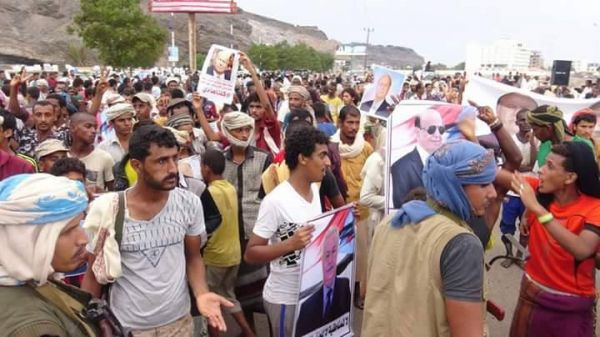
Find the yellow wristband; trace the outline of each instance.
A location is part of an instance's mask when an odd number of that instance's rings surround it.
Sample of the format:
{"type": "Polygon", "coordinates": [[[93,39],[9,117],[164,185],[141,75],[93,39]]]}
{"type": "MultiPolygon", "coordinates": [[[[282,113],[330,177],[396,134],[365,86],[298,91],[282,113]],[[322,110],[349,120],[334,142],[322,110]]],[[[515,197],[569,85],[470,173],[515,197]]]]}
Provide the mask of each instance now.
{"type": "Polygon", "coordinates": [[[554,218],[552,214],[551,213],[547,213],[543,215],[538,217],[538,221],[542,224],[546,224],[553,220],[554,218]]]}

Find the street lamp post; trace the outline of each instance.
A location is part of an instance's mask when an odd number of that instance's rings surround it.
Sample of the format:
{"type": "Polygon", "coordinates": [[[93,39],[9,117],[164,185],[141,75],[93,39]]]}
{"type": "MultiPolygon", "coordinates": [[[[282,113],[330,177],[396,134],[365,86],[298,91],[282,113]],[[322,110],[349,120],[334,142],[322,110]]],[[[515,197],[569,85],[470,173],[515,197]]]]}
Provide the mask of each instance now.
{"type": "Polygon", "coordinates": [[[364,70],[367,71],[368,50],[369,43],[370,33],[374,31],[374,28],[370,28],[363,28],[363,32],[364,30],[367,34],[366,39],[365,53],[364,60],[364,70]]]}

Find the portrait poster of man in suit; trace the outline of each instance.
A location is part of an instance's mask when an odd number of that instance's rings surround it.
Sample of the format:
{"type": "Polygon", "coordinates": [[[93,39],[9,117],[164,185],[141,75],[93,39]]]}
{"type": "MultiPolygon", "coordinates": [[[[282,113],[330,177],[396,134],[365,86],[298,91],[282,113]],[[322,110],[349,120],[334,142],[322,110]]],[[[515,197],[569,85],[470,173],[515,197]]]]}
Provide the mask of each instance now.
{"type": "Polygon", "coordinates": [[[400,93],[405,77],[403,74],[380,66],[374,66],[373,69],[374,78],[373,82],[363,96],[360,106],[360,110],[370,116],[382,119],[387,119],[393,110],[395,103],[396,97],[400,93]]]}
{"type": "Polygon", "coordinates": [[[394,161],[391,167],[392,183],[392,195],[394,208],[399,208],[410,192],[419,187],[423,187],[423,182],[421,177],[424,165],[430,154],[436,150],[442,145],[445,128],[443,120],[439,112],[432,109],[425,109],[414,118],[414,127],[416,135],[416,144],[412,150],[405,155],[394,161]]]}
{"type": "Polygon", "coordinates": [[[199,77],[196,91],[204,98],[217,104],[231,104],[235,90],[236,79],[239,66],[240,55],[240,51],[217,45],[212,45],[203,64],[199,77]]]}
{"type": "Polygon", "coordinates": [[[220,49],[216,49],[213,53],[211,61],[211,65],[207,67],[206,73],[217,78],[227,80],[231,80],[231,73],[233,64],[234,54],[229,50],[220,49]]]}
{"type": "MultiPolygon", "coordinates": [[[[344,213],[333,217],[328,225],[315,239],[311,255],[306,253],[303,270],[303,279],[301,283],[300,296],[295,332],[296,337],[316,335],[322,331],[332,332],[332,336],[344,336],[351,332],[351,323],[352,293],[351,289],[353,270],[353,250],[354,244],[353,221],[350,207],[345,209],[344,213]],[[320,263],[314,263],[313,257],[319,258],[320,263]],[[343,221],[344,226],[340,230],[339,221],[343,221]],[[314,280],[315,276],[321,274],[320,280],[314,280]]],[[[307,249],[311,249],[310,245],[307,249]]]]}
{"type": "Polygon", "coordinates": [[[388,129],[386,151],[385,192],[387,212],[400,208],[406,201],[426,198],[423,187],[422,174],[430,155],[438,149],[446,142],[455,139],[464,138],[461,129],[472,129],[475,134],[480,128],[476,120],[476,111],[473,107],[467,106],[429,101],[407,101],[398,105],[388,120],[388,129]]]}

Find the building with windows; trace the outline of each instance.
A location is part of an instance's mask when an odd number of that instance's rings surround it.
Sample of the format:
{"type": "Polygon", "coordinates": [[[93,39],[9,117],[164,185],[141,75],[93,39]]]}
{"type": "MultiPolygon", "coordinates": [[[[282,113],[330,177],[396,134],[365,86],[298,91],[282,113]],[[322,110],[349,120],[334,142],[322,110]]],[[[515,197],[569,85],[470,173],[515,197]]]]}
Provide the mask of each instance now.
{"type": "MultiPolygon", "coordinates": [[[[504,39],[494,41],[490,45],[469,44],[466,51],[465,68],[466,72],[485,71],[524,71],[530,69],[532,51],[526,47],[524,43],[518,40],[504,39]]],[[[539,58],[542,56],[538,52],[539,58]]]]}
{"type": "Polygon", "coordinates": [[[366,54],[366,45],[362,44],[341,44],[336,51],[334,61],[334,71],[360,71],[364,70],[364,62],[366,54]]]}

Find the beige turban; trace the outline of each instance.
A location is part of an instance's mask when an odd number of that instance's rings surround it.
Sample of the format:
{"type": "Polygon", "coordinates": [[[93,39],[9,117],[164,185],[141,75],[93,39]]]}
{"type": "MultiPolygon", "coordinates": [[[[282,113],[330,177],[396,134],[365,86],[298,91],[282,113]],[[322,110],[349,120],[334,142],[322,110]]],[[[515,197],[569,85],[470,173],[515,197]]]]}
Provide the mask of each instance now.
{"type": "Polygon", "coordinates": [[[120,95],[115,93],[116,94],[110,94],[107,96],[106,103],[109,106],[111,106],[118,103],[124,103],[126,102],[124,98],[120,95]]]}
{"type": "Polygon", "coordinates": [[[300,95],[306,100],[310,100],[310,95],[308,91],[305,87],[298,85],[293,85],[288,88],[288,96],[292,93],[296,93],[300,95]]]}
{"type": "Polygon", "coordinates": [[[191,141],[189,133],[185,131],[181,131],[171,127],[165,127],[163,128],[167,129],[173,133],[175,137],[178,144],[182,146],[187,144],[191,141]]]}
{"type": "Polygon", "coordinates": [[[137,115],[136,114],[135,110],[131,104],[129,103],[118,103],[109,107],[106,112],[107,121],[112,121],[124,115],[129,113],[133,116],[137,115]]]}
{"type": "Polygon", "coordinates": [[[223,133],[231,144],[241,147],[247,147],[250,143],[254,135],[254,131],[255,123],[254,119],[245,113],[236,111],[225,114],[221,123],[223,133]],[[231,135],[229,131],[235,129],[242,128],[242,127],[250,126],[251,128],[250,136],[247,141],[243,141],[238,139],[231,135]]]}

